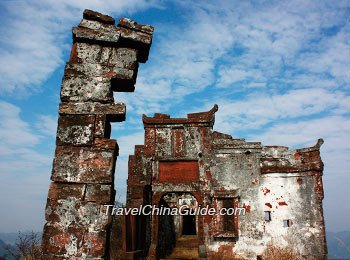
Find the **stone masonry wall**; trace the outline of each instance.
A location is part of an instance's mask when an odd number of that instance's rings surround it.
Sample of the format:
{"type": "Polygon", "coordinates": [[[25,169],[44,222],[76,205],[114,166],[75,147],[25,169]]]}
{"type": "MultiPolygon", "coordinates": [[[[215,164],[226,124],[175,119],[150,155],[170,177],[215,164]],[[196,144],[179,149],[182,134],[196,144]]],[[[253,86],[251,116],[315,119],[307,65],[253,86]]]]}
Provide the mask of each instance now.
{"type": "Polygon", "coordinates": [[[110,139],[111,122],[120,122],[125,120],[126,106],[122,103],[114,103],[113,91],[125,92],[134,91],[139,62],[146,62],[152,41],[153,27],[146,25],[139,25],[135,21],[122,17],[116,27],[114,18],[89,10],[85,10],[82,20],[78,27],[73,28],[73,44],[70,58],[66,65],[61,89],[58,124],[55,155],[52,172],[45,215],[47,222],[43,230],[42,247],[46,259],[108,259],[108,243],[110,218],[106,213],[104,204],[113,204],[115,196],[114,183],[114,174],[116,159],[118,155],[118,146],[116,140],[110,139]]]}
{"type": "MultiPolygon", "coordinates": [[[[319,139],[315,146],[293,150],[280,146],[265,146],[258,142],[248,142],[243,139],[234,139],[229,135],[212,131],[218,106],[216,105],[209,111],[200,113],[188,114],[186,118],[172,118],[166,114],[156,114],[152,117],[143,116],[145,135],[144,145],[135,145],[135,154],[129,157],[129,165],[127,207],[137,207],[150,204],[156,206],[169,194],[191,194],[202,208],[208,207],[218,210],[226,206],[245,209],[246,215],[224,216],[197,215],[196,220],[197,235],[190,240],[184,236],[176,237],[175,248],[165,259],[185,259],[175,254],[180,250],[189,252],[198,259],[206,259],[209,252],[224,252],[228,255],[232,254],[251,260],[259,259],[265,249],[272,246],[289,247],[308,258],[327,260],[327,251],[322,204],[323,196],[322,176],[323,172],[323,165],[320,155],[320,150],[323,140],[319,139]],[[186,248],[181,239],[186,239],[186,248]]],[[[134,257],[140,250],[150,260],[159,259],[157,253],[162,248],[164,240],[170,240],[169,233],[165,234],[161,228],[165,219],[157,215],[152,215],[148,227],[150,231],[141,233],[131,215],[129,223],[124,229],[125,259],[138,259],[134,257]],[[149,242],[149,232],[152,240],[148,243],[142,243],[143,247],[134,247],[141,238],[149,242]]],[[[174,218],[174,226],[177,226],[178,218],[174,218]]]]}

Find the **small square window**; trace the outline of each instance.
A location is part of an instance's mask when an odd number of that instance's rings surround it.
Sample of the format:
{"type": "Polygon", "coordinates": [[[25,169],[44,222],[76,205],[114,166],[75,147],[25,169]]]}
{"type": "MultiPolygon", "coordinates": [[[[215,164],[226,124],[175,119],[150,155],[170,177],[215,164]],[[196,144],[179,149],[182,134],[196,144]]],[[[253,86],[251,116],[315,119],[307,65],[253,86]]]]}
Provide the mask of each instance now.
{"type": "Polygon", "coordinates": [[[283,223],[284,227],[290,227],[291,225],[291,221],[289,220],[283,220],[283,223]]]}
{"type": "Polygon", "coordinates": [[[265,211],[265,221],[271,221],[271,212],[269,211],[265,211]]]}

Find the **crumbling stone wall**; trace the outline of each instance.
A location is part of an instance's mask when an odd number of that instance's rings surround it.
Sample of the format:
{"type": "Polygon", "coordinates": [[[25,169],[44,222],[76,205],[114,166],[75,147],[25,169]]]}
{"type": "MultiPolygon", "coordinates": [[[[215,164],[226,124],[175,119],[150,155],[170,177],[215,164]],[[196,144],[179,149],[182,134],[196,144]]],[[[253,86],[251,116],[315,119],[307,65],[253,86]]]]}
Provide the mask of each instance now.
{"type": "MultiPolygon", "coordinates": [[[[243,139],[234,139],[230,136],[212,130],[218,105],[215,105],[209,112],[188,114],[186,118],[172,118],[166,114],[156,114],[152,117],[143,116],[145,135],[144,145],[135,145],[135,155],[129,156],[129,168],[127,198],[127,207],[136,207],[149,204],[157,206],[166,194],[173,193],[179,194],[188,193],[195,198],[199,206],[219,209],[228,205],[245,209],[246,216],[230,216],[226,217],[205,215],[196,216],[196,227],[198,231],[196,237],[187,238],[177,234],[174,252],[166,259],[193,259],[178,256],[176,252],[180,250],[188,252],[189,257],[194,257],[205,260],[209,251],[222,251],[239,255],[245,259],[257,259],[267,247],[274,245],[291,247],[306,256],[313,256],[319,259],[327,259],[327,254],[322,203],[323,197],[322,176],[323,166],[319,149],[323,142],[321,138],[314,147],[293,150],[280,146],[264,146],[259,142],[247,142],[243,139]],[[194,255],[193,249],[197,250],[194,255]]],[[[160,235],[159,228],[162,223],[161,216],[153,215],[150,222],[151,241],[142,248],[135,248],[129,245],[141,239],[133,222],[133,216],[128,216],[129,224],[124,226],[125,255],[127,259],[137,259],[137,255],[146,255],[148,259],[157,259],[160,235]]],[[[178,216],[173,220],[178,222],[178,216]]],[[[180,223],[174,223],[176,228],[180,223]]]]}
{"type": "Polygon", "coordinates": [[[73,28],[73,44],[70,58],[66,65],[63,78],[60,97],[62,102],[59,107],[59,114],[55,155],[51,178],[52,182],[49,190],[45,215],[47,221],[43,232],[42,247],[46,259],[108,259],[108,244],[110,217],[106,213],[104,204],[113,204],[115,196],[114,183],[114,174],[116,159],[118,155],[118,146],[116,140],[110,139],[111,122],[120,122],[125,120],[126,106],[122,103],[114,103],[113,91],[134,91],[139,62],[146,62],[152,40],[153,27],[146,25],[139,25],[135,21],[122,17],[116,27],[114,18],[89,10],[85,10],[82,20],[78,27],[73,28]]]}

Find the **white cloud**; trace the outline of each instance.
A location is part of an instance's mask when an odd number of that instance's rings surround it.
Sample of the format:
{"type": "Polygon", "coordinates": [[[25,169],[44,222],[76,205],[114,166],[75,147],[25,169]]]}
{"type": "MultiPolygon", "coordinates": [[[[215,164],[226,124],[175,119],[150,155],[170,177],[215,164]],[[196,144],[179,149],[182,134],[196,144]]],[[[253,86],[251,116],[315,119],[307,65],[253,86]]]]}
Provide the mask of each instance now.
{"type": "Polygon", "coordinates": [[[41,115],[39,118],[40,122],[39,120],[35,125],[42,133],[51,137],[56,137],[57,127],[58,120],[57,116],[45,115],[41,115]]]}
{"type": "Polygon", "coordinates": [[[318,138],[324,138],[325,142],[322,148],[325,152],[341,151],[350,150],[350,141],[344,141],[346,140],[350,140],[350,118],[339,116],[331,116],[329,117],[319,118],[315,119],[301,120],[298,122],[279,123],[269,128],[261,134],[250,136],[255,140],[262,140],[265,145],[273,145],[278,144],[290,146],[305,145],[311,146],[315,144],[318,138]]]}
{"type": "MultiPolygon", "coordinates": [[[[316,52],[308,52],[300,56],[299,64],[302,68],[314,73],[328,73],[339,81],[349,82],[350,78],[350,39],[349,41],[350,31],[349,26],[345,26],[335,35],[331,37],[327,37],[323,38],[319,45],[322,49],[316,52]]],[[[350,23],[346,24],[350,26],[350,23]]]]}
{"type": "Polygon", "coordinates": [[[43,136],[36,134],[28,123],[21,119],[20,114],[21,110],[16,106],[7,102],[0,101],[0,140],[1,144],[0,149],[1,158],[0,163],[0,170],[3,174],[10,173],[16,173],[35,172],[38,167],[46,166],[51,163],[52,157],[51,159],[52,154],[43,154],[38,152],[35,148],[42,140],[43,136]]]}
{"type": "Polygon", "coordinates": [[[0,101],[0,140],[1,144],[0,149],[0,173],[1,177],[0,188],[0,203],[4,209],[1,216],[1,224],[0,229],[4,232],[13,232],[15,229],[24,231],[30,229],[37,230],[41,230],[44,219],[45,200],[47,195],[53,152],[49,154],[41,153],[36,150],[37,145],[42,141],[42,136],[36,134],[30,125],[21,118],[21,110],[16,106],[7,102],[0,101]]]}
{"type": "Polygon", "coordinates": [[[347,103],[348,98],[343,92],[330,92],[323,89],[299,89],[292,90],[284,94],[262,94],[259,92],[252,93],[247,99],[233,102],[228,98],[221,98],[217,100],[219,104],[219,110],[216,115],[216,123],[215,128],[221,131],[232,132],[243,129],[248,130],[261,128],[268,123],[275,122],[282,120],[298,119],[300,117],[318,115],[321,113],[333,113],[345,111],[348,106],[347,103]]]}
{"type": "Polygon", "coordinates": [[[64,43],[72,26],[76,26],[82,18],[82,11],[85,9],[91,9],[106,13],[113,15],[122,13],[130,13],[151,7],[161,6],[154,1],[141,0],[123,1],[108,0],[103,2],[97,0],[81,1],[67,1],[69,0],[57,1],[52,0],[46,1],[41,0],[36,2],[25,0],[27,1],[9,1],[1,2],[1,7],[6,16],[2,22],[1,35],[5,36],[0,39],[1,46],[0,53],[0,88],[4,93],[13,94],[17,90],[31,92],[40,89],[39,85],[50,76],[58,66],[63,64],[63,51],[69,51],[70,46],[64,43]]]}
{"type": "MultiPolygon", "coordinates": [[[[265,85],[266,78],[265,78],[260,70],[253,70],[255,69],[247,70],[235,68],[228,68],[222,65],[222,69],[219,69],[219,79],[217,83],[216,82],[217,87],[221,88],[222,87],[227,87],[236,82],[250,79],[251,80],[253,81],[248,87],[265,85]],[[256,83],[255,84],[256,81],[260,81],[260,83],[256,83]],[[254,84],[252,85],[253,82],[254,84]]],[[[245,85],[241,86],[245,88],[245,85]]]]}
{"type": "Polygon", "coordinates": [[[4,149],[4,148],[8,146],[15,147],[30,147],[38,144],[40,140],[40,136],[34,134],[30,128],[29,124],[22,120],[19,115],[21,110],[16,106],[4,101],[0,101],[0,141],[2,145],[0,151],[4,149]]]}
{"type": "Polygon", "coordinates": [[[132,134],[120,136],[117,136],[117,141],[119,146],[120,154],[121,157],[130,156],[128,155],[134,154],[134,146],[137,145],[143,145],[144,143],[144,133],[143,131],[141,132],[137,132],[132,134]]]}

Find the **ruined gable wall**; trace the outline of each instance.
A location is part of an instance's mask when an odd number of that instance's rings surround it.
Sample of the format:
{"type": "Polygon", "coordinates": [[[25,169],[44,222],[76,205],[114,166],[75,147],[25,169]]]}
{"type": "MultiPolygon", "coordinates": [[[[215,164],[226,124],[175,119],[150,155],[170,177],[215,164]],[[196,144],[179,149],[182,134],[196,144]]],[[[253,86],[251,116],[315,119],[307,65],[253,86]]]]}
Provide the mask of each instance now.
{"type": "MultiPolygon", "coordinates": [[[[239,218],[239,232],[237,241],[233,245],[233,252],[250,259],[256,259],[256,256],[261,254],[268,245],[288,246],[307,256],[313,255],[321,259],[326,259],[327,252],[324,229],[323,211],[322,207],[323,191],[321,178],[323,167],[319,151],[321,140],[313,147],[289,151],[287,147],[264,147],[257,143],[250,143],[238,139],[234,140],[227,136],[223,138],[218,134],[213,133],[220,138],[214,138],[215,156],[215,161],[212,171],[213,176],[218,182],[218,187],[229,190],[236,190],[239,197],[240,205],[246,208],[247,215],[239,218]],[[271,221],[265,221],[265,211],[271,212],[271,221]],[[290,227],[284,227],[284,220],[290,221],[290,227]]],[[[211,241],[210,247],[216,251],[221,246],[220,242],[211,241]]]]}
{"type": "MultiPolygon", "coordinates": [[[[277,146],[273,147],[263,146],[258,142],[247,142],[243,139],[232,139],[231,136],[212,131],[213,120],[202,125],[191,121],[196,117],[201,118],[200,114],[189,114],[187,118],[172,118],[168,115],[156,114],[152,119],[144,116],[145,136],[145,145],[135,147],[135,156],[131,156],[130,160],[138,164],[137,171],[130,169],[129,174],[129,180],[133,180],[134,186],[146,175],[149,194],[153,194],[152,203],[156,203],[162,194],[172,191],[177,192],[189,191],[200,199],[199,203],[203,206],[218,207],[218,199],[233,198],[238,202],[235,206],[246,208],[246,216],[235,217],[236,233],[226,234],[217,232],[222,220],[215,217],[206,216],[197,219],[197,225],[201,227],[198,235],[200,240],[198,244],[206,246],[209,251],[223,250],[236,253],[247,259],[255,259],[270,245],[290,246],[305,255],[313,255],[326,260],[327,251],[324,233],[324,227],[322,203],[323,196],[322,181],[322,174],[323,166],[320,156],[319,150],[322,140],[314,147],[295,150],[290,150],[286,147],[277,146]],[[182,179],[174,171],[165,176],[159,176],[161,170],[158,165],[163,161],[177,162],[183,160],[192,160],[198,162],[198,181],[186,182],[192,172],[187,168],[183,168],[182,179]],[[271,221],[265,221],[265,211],[271,211],[271,221]],[[290,220],[291,227],[283,227],[283,220],[290,220]],[[139,152],[141,146],[142,153],[139,152]]],[[[153,216],[152,229],[153,242],[150,247],[149,260],[156,256],[151,251],[156,249],[157,229],[157,218],[153,216]]],[[[139,193],[138,201],[131,197],[131,192],[129,201],[145,202],[139,193]]]]}
{"type": "Polygon", "coordinates": [[[323,198],[323,187],[322,183],[323,165],[319,150],[324,140],[319,139],[316,145],[312,147],[294,150],[289,150],[284,147],[264,147],[261,160],[262,166],[262,186],[265,191],[264,195],[260,193],[261,200],[265,205],[265,211],[269,206],[271,209],[271,216],[276,216],[268,223],[266,223],[266,230],[276,230],[280,232],[269,232],[272,241],[277,240],[273,237],[279,236],[284,238],[274,244],[291,244],[303,254],[316,256],[320,259],[327,259],[327,249],[325,233],[322,202],[323,198]],[[285,219],[291,220],[290,227],[277,229],[278,225],[285,219]]]}
{"type": "Polygon", "coordinates": [[[116,140],[110,139],[111,128],[110,123],[124,121],[126,110],[125,103],[114,103],[113,91],[133,91],[138,69],[138,62],[146,62],[152,40],[153,27],[145,25],[138,25],[135,21],[125,18],[121,18],[117,27],[113,18],[90,10],[84,10],[84,18],[78,26],[73,28],[73,44],[70,58],[66,65],[62,82],[58,124],[55,155],[47,203],[45,217],[47,222],[44,228],[42,242],[42,248],[46,259],[108,259],[108,247],[110,216],[106,215],[106,209],[105,204],[113,204],[115,195],[114,184],[114,174],[116,159],[118,155],[118,146],[116,140]]]}

